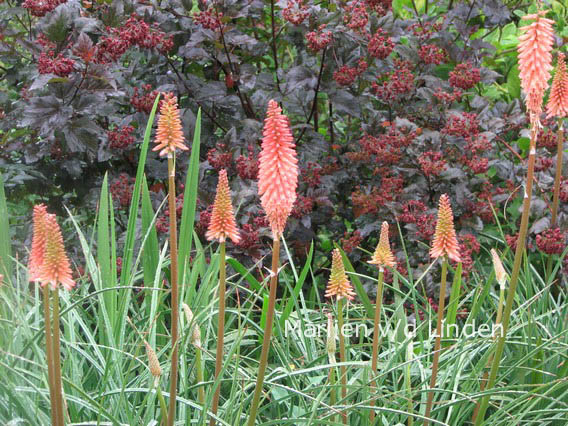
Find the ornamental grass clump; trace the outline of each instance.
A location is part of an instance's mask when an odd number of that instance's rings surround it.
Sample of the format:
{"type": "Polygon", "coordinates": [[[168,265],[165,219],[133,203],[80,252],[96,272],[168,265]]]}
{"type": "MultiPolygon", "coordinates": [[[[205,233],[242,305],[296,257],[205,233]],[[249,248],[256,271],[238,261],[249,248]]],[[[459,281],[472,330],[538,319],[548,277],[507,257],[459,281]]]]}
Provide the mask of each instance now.
{"type": "MultiPolygon", "coordinates": [[[[383,281],[385,268],[394,268],[396,264],[395,258],[391,250],[389,242],[389,227],[387,222],[383,222],[381,228],[379,242],[371,259],[368,263],[376,265],[379,269],[378,282],[375,309],[371,364],[372,376],[376,375],[378,358],[379,334],[379,328],[383,294],[383,281]]],[[[375,416],[375,410],[370,410],[370,422],[373,423],[375,416]]],[[[373,391],[376,386],[374,376],[371,385],[373,391]]],[[[372,398],[370,402],[371,407],[375,405],[375,398],[372,398]]]]}
{"type": "MultiPolygon", "coordinates": [[[[209,227],[206,236],[208,240],[218,240],[220,244],[219,294],[219,302],[218,321],[215,378],[216,381],[222,369],[224,335],[226,279],[225,252],[226,254],[225,241],[228,236],[234,243],[238,243],[240,239],[232,207],[230,191],[226,170],[224,169],[219,172],[219,179],[209,227]]],[[[215,386],[212,408],[212,413],[216,415],[218,407],[220,394],[220,385],[215,386]]],[[[214,426],[215,421],[212,417],[210,421],[211,426],[214,426]]]]}
{"type": "Polygon", "coordinates": [[[38,282],[43,289],[45,338],[46,342],[46,356],[48,367],[48,378],[50,395],[51,415],[52,425],[63,426],[65,422],[65,409],[61,371],[60,345],[59,296],[58,290],[59,284],[69,292],[75,285],[71,272],[69,260],[65,252],[61,231],[54,214],[49,214],[45,205],[41,204],[34,206],[32,247],[28,267],[31,281],[38,282]],[[51,303],[49,290],[52,290],[51,303]]]}
{"type": "MultiPolygon", "coordinates": [[[[430,251],[430,256],[435,259],[442,258],[442,266],[437,321],[435,342],[430,385],[430,390],[427,397],[427,403],[425,413],[426,418],[430,417],[433,401],[438,369],[439,360],[441,349],[442,325],[444,314],[446,291],[446,284],[448,263],[448,259],[461,263],[461,257],[459,253],[459,246],[456,235],[454,224],[453,214],[449,198],[447,194],[442,194],[439,200],[438,214],[434,237],[430,251]]],[[[429,419],[426,419],[424,425],[429,424],[429,419]]]]}
{"type": "Polygon", "coordinates": [[[296,192],[298,181],[298,168],[294,142],[288,120],[275,100],[269,101],[263,132],[262,148],[259,158],[258,187],[261,203],[267,217],[272,232],[273,242],[270,284],[269,303],[266,315],[266,320],[256,385],[249,414],[248,426],[254,425],[260,400],[268,358],[275,308],[280,248],[280,239],[296,199],[296,192]]]}
{"type": "Polygon", "coordinates": [[[172,426],[175,420],[178,371],[178,350],[179,302],[178,275],[178,256],[177,231],[175,180],[175,154],[177,149],[188,150],[188,148],[184,143],[183,131],[176,97],[171,93],[166,93],[160,104],[158,123],[155,141],[156,145],[152,151],[159,151],[159,156],[167,156],[168,166],[168,195],[169,217],[170,257],[171,315],[171,344],[172,348],[170,378],[170,396],[167,425],[172,426]]]}
{"type": "MultiPolygon", "coordinates": [[[[519,37],[518,54],[518,62],[522,87],[526,96],[525,103],[530,115],[530,122],[531,126],[528,161],[521,220],[515,251],[514,262],[509,283],[509,289],[502,318],[502,333],[498,339],[486,389],[490,390],[494,387],[499,369],[505,343],[523,256],[525,249],[529,218],[536,157],[536,146],[538,132],[541,126],[540,121],[543,100],[550,76],[552,57],[551,52],[554,40],[553,20],[545,18],[547,11],[542,10],[537,13],[524,16],[524,20],[534,20],[533,24],[520,28],[525,33],[519,37]]],[[[482,398],[475,422],[476,426],[483,422],[489,402],[490,393],[482,398]]]]}
{"type": "MultiPolygon", "coordinates": [[[[344,325],[343,306],[345,300],[349,301],[354,299],[355,293],[349,280],[346,275],[342,257],[340,250],[337,248],[332,251],[332,263],[330,275],[326,289],[325,296],[337,300],[337,308],[339,335],[340,355],[340,362],[343,363],[347,362],[346,353],[345,341],[343,333],[344,325]]],[[[347,393],[347,370],[345,364],[340,367],[341,393],[344,405],[346,403],[347,393]]],[[[342,414],[344,424],[348,424],[348,414],[344,411],[342,414]]]]}

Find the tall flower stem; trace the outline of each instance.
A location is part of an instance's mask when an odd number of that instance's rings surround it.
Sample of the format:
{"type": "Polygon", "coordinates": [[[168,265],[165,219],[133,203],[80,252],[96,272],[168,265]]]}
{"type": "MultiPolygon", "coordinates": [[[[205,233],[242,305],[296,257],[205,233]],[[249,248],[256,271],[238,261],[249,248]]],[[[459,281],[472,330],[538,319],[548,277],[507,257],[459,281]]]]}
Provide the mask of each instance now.
{"type": "MultiPolygon", "coordinates": [[[[218,319],[217,342],[216,354],[215,377],[216,381],[222,369],[224,336],[225,310],[226,277],[225,264],[225,241],[220,243],[220,258],[219,281],[219,302],[218,319]]],[[[217,415],[220,393],[220,382],[215,389],[212,405],[212,413],[217,415]]],[[[215,426],[215,421],[212,417],[210,421],[210,426],[215,426]]]]}
{"type": "MultiPolygon", "coordinates": [[[[444,314],[446,291],[446,284],[448,260],[447,256],[443,256],[442,265],[440,290],[437,321],[435,345],[430,384],[430,391],[428,394],[425,415],[426,418],[430,417],[434,395],[434,391],[433,389],[436,385],[436,381],[437,377],[439,360],[441,348],[442,324],[444,314]]],[[[427,419],[426,419],[423,425],[427,425],[431,422],[427,419]]]]}
{"type": "MultiPolygon", "coordinates": [[[[497,328],[501,324],[502,318],[503,307],[505,299],[505,289],[503,285],[500,288],[500,293],[497,314],[495,323],[497,328]]],[[[489,372],[487,369],[483,376],[480,386],[480,392],[484,392],[489,374],[489,372]]],[[[475,423],[477,418],[481,402],[480,400],[476,405],[472,419],[472,423],[475,423]]],[[[486,368],[489,368],[492,363],[493,359],[493,354],[491,354],[488,360],[486,368]]],[[[496,335],[492,336],[495,340],[496,335]]]]}
{"type": "MultiPolygon", "coordinates": [[[[502,322],[502,333],[498,340],[486,389],[491,390],[495,383],[500,364],[501,358],[503,353],[517,284],[526,240],[530,210],[536,154],[537,125],[533,123],[531,130],[527,175],[521,222],[516,248],[513,267],[510,280],[510,285],[505,304],[502,322]]],[[[488,406],[490,394],[483,397],[475,424],[477,426],[484,420],[485,414],[488,406]]]]}
{"type": "Polygon", "coordinates": [[[171,266],[170,270],[171,278],[171,342],[172,348],[170,378],[170,402],[168,414],[168,426],[173,426],[175,420],[178,367],[178,335],[179,313],[178,276],[177,230],[176,209],[175,184],[175,165],[174,154],[168,152],[168,159],[169,193],[168,197],[169,211],[170,257],[171,266]]]}
{"type": "MultiPolygon", "coordinates": [[[[344,318],[343,315],[343,306],[344,298],[338,298],[338,319],[340,354],[340,363],[346,363],[346,352],[345,341],[343,333],[344,318]]],[[[340,371],[341,373],[341,393],[344,405],[346,403],[347,393],[347,371],[345,365],[341,365],[340,371]]],[[[348,423],[348,416],[346,411],[342,412],[343,422],[346,426],[348,423]]]]}
{"type": "Polygon", "coordinates": [[[57,421],[58,417],[57,408],[54,380],[53,354],[52,331],[52,325],[50,311],[50,301],[49,286],[45,285],[43,288],[44,316],[46,347],[46,357],[48,369],[48,379],[50,396],[51,416],[52,425],[57,425],[57,421]]]}
{"type": "Polygon", "coordinates": [[[268,358],[273,323],[278,277],[278,270],[280,247],[280,242],[279,235],[275,235],[273,240],[272,261],[270,287],[269,302],[266,319],[263,341],[255,390],[253,397],[249,415],[248,426],[253,426],[255,421],[260,400],[268,358]]]}
{"type": "MultiPolygon", "coordinates": [[[[559,125],[557,135],[557,152],[556,171],[554,183],[553,200],[552,206],[551,221],[550,227],[554,228],[556,224],[559,205],[560,186],[562,177],[563,159],[563,144],[564,136],[563,121],[561,117],[559,120],[559,125]]],[[[552,256],[549,256],[546,272],[547,272],[546,276],[549,277],[552,269],[552,256]]]]}
{"type": "MultiPolygon", "coordinates": [[[[379,328],[383,294],[383,285],[384,271],[382,266],[379,271],[378,280],[378,286],[377,290],[375,311],[372,350],[371,371],[372,369],[371,393],[373,393],[376,388],[375,376],[377,371],[378,352],[379,336],[379,328]]],[[[370,410],[370,424],[373,424],[375,417],[375,410],[370,410]]],[[[373,397],[369,403],[373,408],[375,404],[375,400],[373,397]]]]}
{"type": "Polygon", "coordinates": [[[53,296],[52,305],[53,303],[53,316],[52,320],[53,326],[53,339],[52,343],[53,359],[54,383],[58,417],[58,425],[63,426],[65,423],[65,414],[63,396],[63,392],[61,372],[60,343],[60,332],[59,309],[59,293],[57,289],[52,292],[53,296]]]}

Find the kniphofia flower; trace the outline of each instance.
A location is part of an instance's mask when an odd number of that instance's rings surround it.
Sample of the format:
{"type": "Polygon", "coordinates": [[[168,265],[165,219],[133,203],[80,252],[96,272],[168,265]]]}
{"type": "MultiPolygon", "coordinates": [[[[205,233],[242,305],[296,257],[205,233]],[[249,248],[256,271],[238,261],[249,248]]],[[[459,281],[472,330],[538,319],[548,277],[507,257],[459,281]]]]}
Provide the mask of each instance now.
{"type": "Polygon", "coordinates": [[[500,258],[495,249],[491,249],[491,253],[496,280],[500,285],[504,289],[506,281],[507,277],[507,274],[501,261],[500,258]]]}
{"type": "Polygon", "coordinates": [[[34,206],[33,215],[33,231],[31,252],[30,254],[28,266],[29,276],[30,281],[38,281],[40,268],[44,261],[46,240],[46,227],[45,227],[47,212],[46,206],[43,203],[38,205],[34,206]]]}
{"type": "Polygon", "coordinates": [[[259,158],[258,186],[262,204],[270,224],[275,239],[282,234],[296,198],[296,192],[298,177],[298,171],[297,160],[293,138],[289,125],[288,119],[282,112],[276,101],[272,100],[269,103],[263,131],[262,149],[259,158]]]}
{"type": "Polygon", "coordinates": [[[207,240],[212,240],[216,239],[223,243],[228,236],[234,243],[240,242],[240,237],[235,220],[231,201],[231,197],[226,170],[224,169],[219,172],[219,178],[216,195],[213,207],[211,218],[206,236],[207,240]]]}
{"type": "Polygon", "coordinates": [[[49,284],[52,290],[55,290],[60,283],[65,289],[70,291],[75,285],[72,276],[69,260],[65,252],[61,231],[54,214],[45,214],[45,228],[46,238],[44,256],[43,261],[39,269],[36,280],[40,281],[42,287],[49,284]]]}
{"type": "Polygon", "coordinates": [[[155,140],[157,144],[152,151],[160,151],[158,155],[163,156],[173,154],[176,149],[185,150],[189,149],[184,143],[183,129],[180,118],[180,114],[177,103],[177,98],[171,93],[166,93],[160,103],[160,107],[157,130],[155,140]]]}
{"type": "Polygon", "coordinates": [[[393,254],[390,248],[389,241],[389,228],[388,223],[384,221],[381,227],[381,231],[379,241],[371,260],[367,263],[376,264],[379,268],[384,269],[384,267],[389,267],[393,268],[397,265],[393,254]]]}
{"type": "Polygon", "coordinates": [[[557,62],[556,73],[553,81],[547,106],[547,117],[549,118],[554,116],[559,117],[564,117],[568,116],[568,75],[566,69],[565,59],[564,54],[559,53],[557,62]]]}
{"type": "Polygon", "coordinates": [[[335,297],[338,299],[345,298],[349,300],[353,299],[355,295],[351,284],[346,275],[344,266],[340,251],[338,248],[333,250],[332,257],[332,264],[330,277],[327,286],[325,294],[326,297],[335,297]]]}
{"type": "Polygon", "coordinates": [[[459,253],[459,247],[454,226],[453,214],[449,198],[447,194],[442,194],[439,201],[438,215],[433,242],[430,251],[430,257],[437,258],[447,255],[451,259],[457,262],[461,262],[461,257],[459,253]]]}
{"type": "Polygon", "coordinates": [[[535,21],[531,24],[520,28],[525,33],[519,36],[518,54],[519,74],[521,81],[521,85],[526,95],[526,102],[527,108],[531,113],[531,117],[537,117],[542,111],[542,103],[545,91],[548,87],[548,81],[550,77],[552,58],[551,52],[553,44],[553,27],[554,21],[550,19],[544,18],[546,11],[540,11],[535,14],[525,15],[522,19],[535,21]]]}

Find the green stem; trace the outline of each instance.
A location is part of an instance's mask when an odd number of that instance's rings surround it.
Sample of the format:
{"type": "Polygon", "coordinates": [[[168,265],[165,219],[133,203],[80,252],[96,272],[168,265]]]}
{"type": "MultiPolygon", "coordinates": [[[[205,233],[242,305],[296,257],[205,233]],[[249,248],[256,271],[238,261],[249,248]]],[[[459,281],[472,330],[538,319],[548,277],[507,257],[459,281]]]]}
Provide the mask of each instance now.
{"type": "Polygon", "coordinates": [[[53,356],[52,337],[52,326],[50,312],[50,303],[49,286],[45,285],[43,288],[44,314],[44,321],[46,345],[46,358],[48,370],[48,379],[50,396],[51,416],[51,420],[53,425],[57,424],[58,415],[57,410],[57,397],[55,393],[54,378],[53,356]]]}
{"type": "MultiPolygon", "coordinates": [[[[370,404],[373,408],[375,404],[374,392],[376,385],[375,378],[377,370],[379,337],[379,327],[383,294],[383,285],[384,271],[382,265],[379,271],[378,282],[378,286],[377,290],[374,323],[372,350],[371,371],[372,378],[371,385],[371,392],[372,396],[370,402],[370,404]]],[[[370,424],[373,424],[375,417],[375,412],[372,408],[370,412],[370,424]]]]}
{"type": "MultiPolygon", "coordinates": [[[[340,354],[340,363],[346,363],[346,353],[345,340],[343,334],[344,323],[343,310],[343,306],[344,298],[338,298],[338,319],[340,354]]],[[[341,392],[343,404],[346,404],[347,392],[347,370],[345,365],[341,365],[340,371],[341,373],[340,377],[341,381],[341,392]]],[[[348,425],[348,416],[346,410],[342,414],[344,424],[348,425]]]]}
{"type": "Polygon", "coordinates": [[[168,411],[166,403],[161,390],[161,389],[159,382],[156,386],[157,394],[159,401],[162,419],[161,425],[165,423],[168,417],[168,411]]]}
{"type": "MultiPolygon", "coordinates": [[[[488,391],[492,389],[495,383],[500,364],[501,359],[504,349],[516,288],[518,281],[523,253],[524,251],[530,213],[530,208],[534,171],[536,156],[536,148],[537,130],[535,125],[533,124],[531,131],[528,165],[526,184],[526,190],[524,198],[521,222],[516,248],[513,269],[511,274],[510,285],[505,304],[502,325],[502,333],[498,340],[487,387],[488,391]]],[[[477,426],[483,422],[490,398],[490,395],[486,395],[482,399],[478,415],[475,424],[477,426]]]]}
{"type": "MultiPolygon", "coordinates": [[[[330,407],[334,407],[336,403],[336,391],[335,384],[336,382],[335,377],[336,373],[336,369],[337,368],[333,367],[330,370],[329,376],[330,390],[330,407]]],[[[335,415],[333,415],[329,418],[331,423],[335,423],[335,415]]]]}
{"type": "Polygon", "coordinates": [[[268,359],[268,354],[270,347],[270,342],[274,317],[275,302],[278,278],[278,270],[280,246],[279,236],[275,236],[273,242],[272,267],[270,285],[269,305],[267,311],[266,320],[260,359],[255,390],[252,401],[248,422],[248,426],[253,426],[255,422],[256,417],[262,391],[262,387],[268,359]]]}
{"type": "MultiPolygon", "coordinates": [[[[434,395],[434,389],[436,385],[436,381],[438,370],[438,366],[441,348],[442,324],[444,313],[446,290],[447,267],[448,263],[447,256],[443,256],[442,264],[441,281],[437,321],[435,345],[434,348],[434,355],[432,367],[432,372],[430,384],[430,391],[428,394],[425,415],[426,418],[430,418],[434,395]]],[[[423,424],[426,426],[430,423],[429,419],[426,419],[423,424]]]]}
{"type": "MultiPolygon", "coordinates": [[[[219,281],[219,304],[218,319],[217,342],[216,354],[215,377],[216,381],[222,369],[224,333],[225,311],[225,301],[226,285],[225,281],[226,277],[225,264],[225,240],[220,245],[220,258],[219,281]]],[[[215,389],[212,406],[212,413],[216,415],[218,407],[220,394],[220,382],[215,389]]],[[[210,420],[210,426],[214,426],[216,421],[212,418],[210,420]]]]}
{"type": "Polygon", "coordinates": [[[53,358],[54,380],[58,419],[58,425],[63,426],[65,423],[65,414],[63,396],[63,390],[61,372],[60,343],[60,331],[59,308],[59,292],[57,289],[53,291],[53,320],[53,358]]]}
{"type": "Polygon", "coordinates": [[[168,194],[169,214],[170,254],[171,294],[171,342],[172,348],[170,378],[170,396],[167,426],[173,426],[175,420],[178,371],[178,332],[179,314],[178,275],[177,231],[175,185],[175,171],[174,154],[169,153],[168,158],[169,196],[168,194]]]}
{"type": "Polygon", "coordinates": [[[202,384],[198,388],[198,399],[200,404],[204,407],[205,405],[205,391],[203,385],[204,379],[203,366],[202,355],[202,351],[200,347],[195,346],[196,350],[196,376],[198,384],[202,384]]]}
{"type": "MultiPolygon", "coordinates": [[[[557,134],[557,153],[556,170],[554,183],[553,200],[551,218],[551,223],[550,227],[554,228],[556,225],[559,204],[560,186],[562,177],[563,159],[563,143],[564,135],[562,119],[559,119],[559,126],[557,134]]],[[[552,264],[553,258],[550,254],[547,262],[546,277],[550,277],[552,269],[552,264]]]]}

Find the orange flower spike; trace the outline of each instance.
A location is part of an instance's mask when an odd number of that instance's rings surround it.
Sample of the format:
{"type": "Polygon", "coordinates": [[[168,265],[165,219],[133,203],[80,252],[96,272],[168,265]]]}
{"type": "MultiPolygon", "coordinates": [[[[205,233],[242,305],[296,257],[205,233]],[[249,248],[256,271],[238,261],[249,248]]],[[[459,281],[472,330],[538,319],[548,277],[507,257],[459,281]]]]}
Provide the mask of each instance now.
{"type": "Polygon", "coordinates": [[[38,280],[41,282],[42,287],[49,283],[54,291],[59,283],[66,289],[70,291],[75,285],[72,276],[69,260],[65,252],[61,231],[54,214],[47,214],[45,218],[45,230],[46,234],[45,255],[43,263],[40,268],[38,280]]]}
{"type": "Polygon", "coordinates": [[[234,243],[240,242],[240,237],[235,220],[233,209],[231,202],[231,197],[226,170],[224,169],[219,172],[219,178],[215,200],[213,206],[212,214],[208,229],[206,233],[206,237],[209,241],[216,239],[223,243],[228,236],[234,243]]]}
{"type": "Polygon", "coordinates": [[[32,244],[28,267],[30,281],[34,281],[38,280],[39,271],[44,260],[46,240],[45,220],[47,215],[47,210],[45,204],[41,204],[34,206],[33,215],[33,229],[32,244]]]}
{"type": "Polygon", "coordinates": [[[459,247],[454,226],[453,214],[449,198],[447,194],[442,194],[439,201],[438,216],[435,231],[434,238],[430,252],[430,257],[437,258],[447,255],[451,259],[457,262],[461,262],[461,257],[459,253],[459,247]]]}
{"type": "Polygon", "coordinates": [[[325,294],[326,297],[337,297],[337,299],[345,298],[352,301],[355,295],[351,284],[346,275],[343,262],[340,251],[337,248],[333,250],[332,257],[332,264],[330,276],[325,294]]]}
{"type": "Polygon", "coordinates": [[[290,128],[288,119],[282,112],[276,101],[272,100],[269,103],[263,131],[262,149],[259,158],[258,187],[262,205],[268,218],[274,237],[277,238],[283,233],[287,219],[291,211],[296,198],[296,191],[298,179],[298,171],[297,160],[293,138],[290,128]]]}
{"type": "Polygon", "coordinates": [[[389,228],[388,224],[385,220],[382,224],[379,242],[373,255],[371,260],[367,263],[376,264],[380,269],[384,269],[384,267],[389,267],[393,268],[397,265],[393,254],[390,248],[389,241],[389,228]]]}
{"type": "Polygon", "coordinates": [[[166,93],[160,103],[160,107],[157,130],[155,140],[157,144],[152,151],[160,151],[158,155],[163,156],[174,153],[176,149],[187,150],[189,149],[184,143],[183,129],[180,118],[180,114],[177,103],[177,98],[171,93],[166,93]]]}
{"type": "Polygon", "coordinates": [[[566,69],[565,58],[564,54],[559,53],[557,63],[556,73],[553,81],[547,106],[547,117],[549,118],[555,116],[560,118],[568,116],[568,75],[566,69]]]}
{"type": "Polygon", "coordinates": [[[527,108],[533,115],[538,116],[542,111],[542,102],[550,77],[552,58],[551,52],[554,40],[553,35],[553,27],[554,21],[550,19],[544,18],[546,11],[541,11],[535,14],[526,15],[521,19],[530,20],[536,20],[532,24],[520,28],[525,32],[519,37],[518,54],[518,61],[521,81],[521,85],[526,95],[526,100],[527,108]]]}

